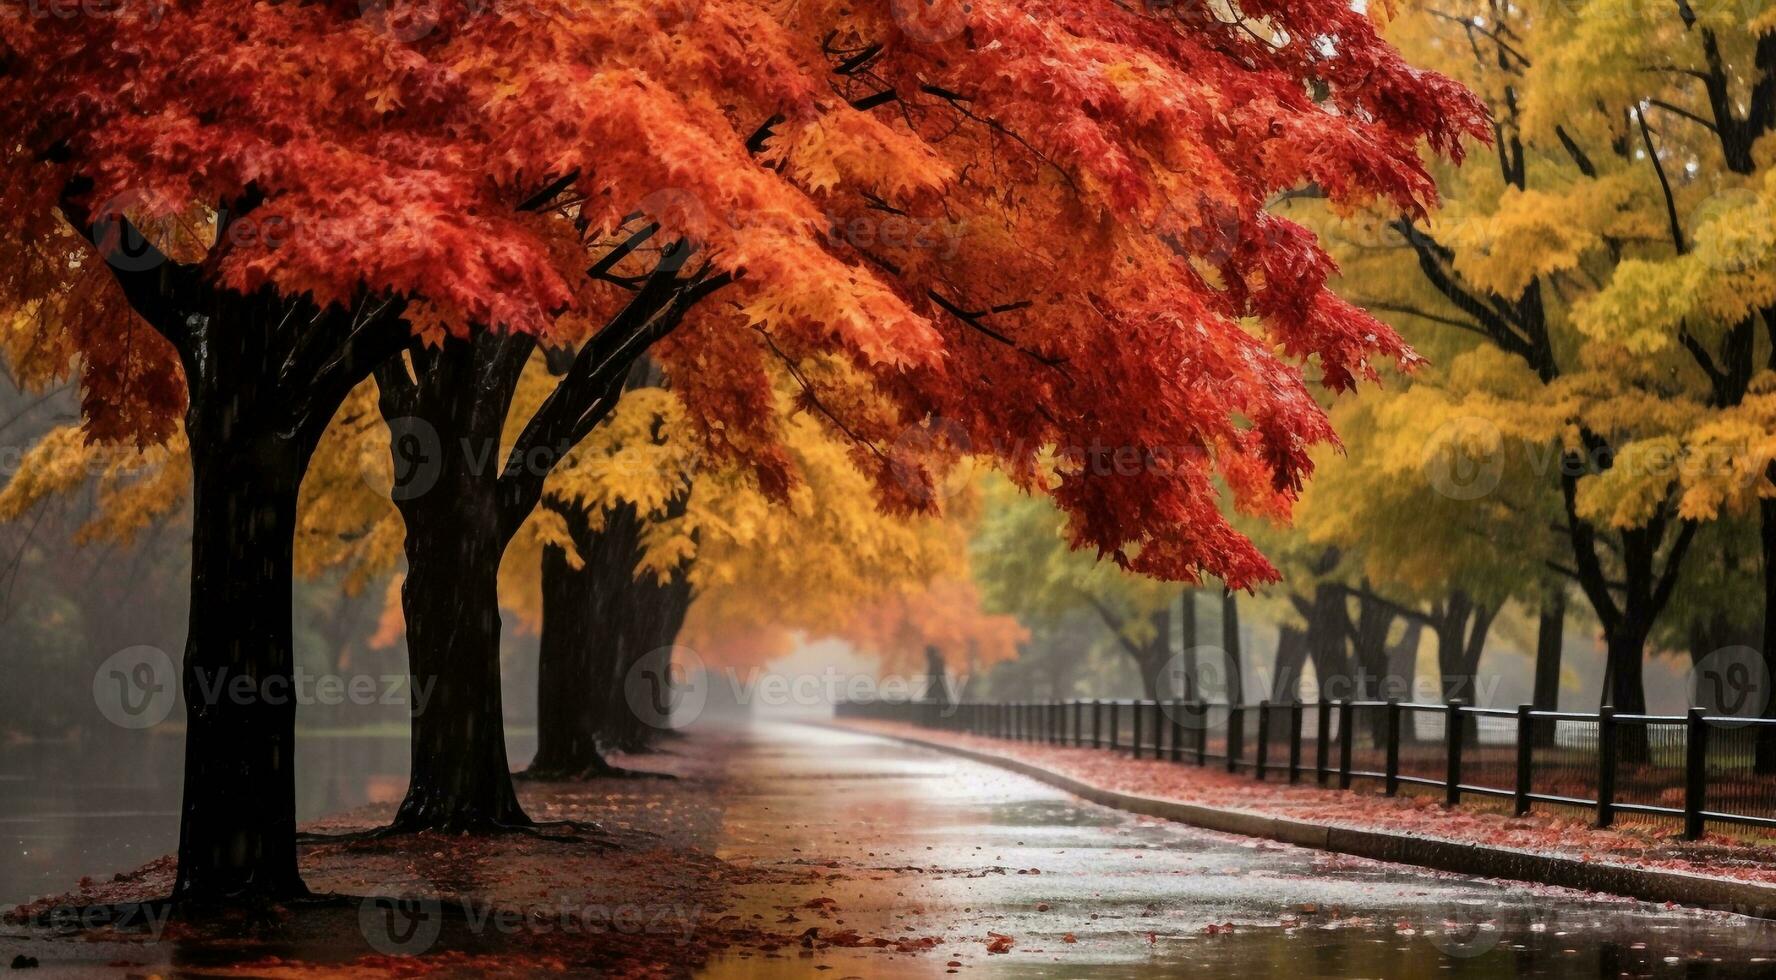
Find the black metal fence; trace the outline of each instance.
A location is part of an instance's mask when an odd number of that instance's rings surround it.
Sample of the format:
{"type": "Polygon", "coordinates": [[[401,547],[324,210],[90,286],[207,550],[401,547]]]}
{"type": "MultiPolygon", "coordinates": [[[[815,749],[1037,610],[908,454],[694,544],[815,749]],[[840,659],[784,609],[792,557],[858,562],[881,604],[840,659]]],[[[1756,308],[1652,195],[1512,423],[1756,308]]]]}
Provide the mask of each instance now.
{"type": "Polygon", "coordinates": [[[1396,701],[1329,701],[1233,705],[1194,701],[1073,700],[1069,701],[947,704],[901,701],[843,702],[835,709],[838,717],[894,721],[983,736],[1128,752],[1133,757],[1217,767],[1294,784],[1306,781],[1347,789],[1359,781],[1378,782],[1389,797],[1405,786],[1439,790],[1449,807],[1469,796],[1510,800],[1512,813],[1525,816],[1535,804],[1590,808],[1599,827],[1609,827],[1620,817],[1681,820],[1684,839],[1699,839],[1710,822],[1776,830],[1776,774],[1756,772],[1757,735],[1776,721],[1707,715],[1699,707],[1682,716],[1622,715],[1607,707],[1595,714],[1536,710],[1525,704],[1514,710],[1396,701]]]}

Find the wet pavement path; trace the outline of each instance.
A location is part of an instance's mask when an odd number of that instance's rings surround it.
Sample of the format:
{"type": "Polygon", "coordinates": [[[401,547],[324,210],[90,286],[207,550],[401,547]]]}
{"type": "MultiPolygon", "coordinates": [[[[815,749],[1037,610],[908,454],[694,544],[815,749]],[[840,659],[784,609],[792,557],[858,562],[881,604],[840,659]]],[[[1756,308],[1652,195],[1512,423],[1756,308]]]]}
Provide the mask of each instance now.
{"type": "Polygon", "coordinates": [[[731,923],[753,921],[790,936],[817,928],[808,945],[792,941],[777,949],[734,949],[716,958],[701,975],[710,977],[995,975],[1077,977],[1172,975],[1333,977],[1648,976],[1725,977],[1776,976],[1776,923],[1674,909],[1521,884],[1480,881],[1193,829],[1096,806],[1003,770],[876,737],[788,723],[755,725],[727,745],[729,782],[718,856],[756,871],[729,913],[731,923]],[[910,949],[818,945],[833,938],[842,943],[896,940],[910,949]]]}

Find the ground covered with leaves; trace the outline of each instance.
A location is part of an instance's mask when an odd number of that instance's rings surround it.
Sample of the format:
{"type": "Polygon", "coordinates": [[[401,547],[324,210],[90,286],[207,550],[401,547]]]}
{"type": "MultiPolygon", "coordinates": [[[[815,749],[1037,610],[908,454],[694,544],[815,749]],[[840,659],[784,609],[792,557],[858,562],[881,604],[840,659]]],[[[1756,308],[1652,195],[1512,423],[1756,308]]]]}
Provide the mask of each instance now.
{"type": "Polygon", "coordinates": [[[1711,832],[1697,842],[1682,841],[1677,821],[1623,815],[1612,829],[1596,829],[1590,810],[1540,805],[1528,817],[1515,817],[1495,801],[1478,799],[1451,810],[1443,806],[1442,796],[1408,792],[1387,798],[1375,781],[1361,781],[1348,792],[1309,784],[1289,785],[1281,775],[1260,783],[1249,774],[1233,774],[1214,766],[1198,767],[1192,762],[1131,758],[1128,752],[1030,743],[933,730],[903,723],[853,721],[845,724],[860,730],[939,743],[1010,758],[1110,790],[1186,803],[1331,825],[1380,830],[1641,867],[1776,884],[1776,848],[1768,839],[1711,832]]]}
{"type": "MultiPolygon", "coordinates": [[[[71,892],[12,909],[0,931],[0,961],[57,976],[521,977],[544,973],[638,977],[687,976],[720,953],[743,958],[790,958],[843,948],[901,953],[927,951],[935,941],[867,935],[835,922],[829,909],[814,905],[799,914],[763,910],[739,895],[779,887],[786,872],[719,857],[727,817],[724,800],[747,791],[727,769],[721,735],[674,740],[660,753],[617,760],[632,768],[672,774],[674,779],[612,778],[577,783],[519,783],[522,801],[534,820],[597,824],[596,832],[549,828],[543,834],[482,838],[429,834],[306,844],[301,853],[304,881],[323,899],[312,905],[255,910],[220,922],[187,923],[158,909],[125,928],[104,923],[96,907],[155,901],[171,893],[176,867],[171,855],[105,880],[83,879],[71,892]]],[[[371,805],[302,828],[311,834],[347,834],[373,829],[393,817],[392,807],[371,805]]]]}

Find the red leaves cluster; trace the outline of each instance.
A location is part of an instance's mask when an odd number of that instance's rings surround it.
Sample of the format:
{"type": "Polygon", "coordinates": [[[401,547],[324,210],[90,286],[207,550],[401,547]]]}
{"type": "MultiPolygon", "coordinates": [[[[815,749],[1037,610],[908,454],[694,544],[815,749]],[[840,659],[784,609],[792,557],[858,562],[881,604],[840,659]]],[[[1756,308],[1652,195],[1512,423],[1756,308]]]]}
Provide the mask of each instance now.
{"type": "MultiPolygon", "coordinates": [[[[1452,82],[1408,67],[1345,0],[1241,3],[1249,23],[1224,22],[1213,5],[1128,4],[1106,0],[941,0],[909,15],[907,3],[616,0],[589,6],[468,2],[282,4],[194,2],[132,5],[76,18],[18,17],[0,42],[0,123],[19,140],[0,202],[10,268],[0,271],[0,306],[26,306],[93,263],[42,219],[65,202],[77,219],[184,215],[246,199],[255,205],[203,258],[203,275],[238,291],[269,289],[333,304],[386,293],[422,298],[454,330],[503,327],[573,344],[624,300],[622,280],[650,272],[672,240],[695,245],[694,266],[738,277],[657,351],[713,450],[749,460],[771,488],[795,478],[771,420],[768,364],[790,361],[808,406],[854,439],[891,509],[932,507],[927,458],[983,453],[1068,508],[1075,541],[1149,574],[1189,578],[1212,573],[1239,587],[1274,573],[1218,511],[1218,479],[1248,508],[1283,515],[1309,468],[1309,447],[1333,437],[1298,368],[1310,358],[1335,389],[1413,356],[1388,329],[1326,291],[1331,262],[1306,231],[1265,212],[1274,193],[1310,182],[1344,205],[1379,199],[1416,213],[1435,198],[1418,144],[1459,156],[1462,136],[1485,133],[1479,104],[1452,82]],[[599,278],[585,273],[648,225],[657,229],[599,278]],[[957,434],[936,451],[907,435],[937,418],[957,434]],[[520,212],[541,188],[559,181],[551,206],[520,212]]],[[[127,330],[77,335],[99,398],[177,411],[165,377],[135,364],[127,330]]]]}

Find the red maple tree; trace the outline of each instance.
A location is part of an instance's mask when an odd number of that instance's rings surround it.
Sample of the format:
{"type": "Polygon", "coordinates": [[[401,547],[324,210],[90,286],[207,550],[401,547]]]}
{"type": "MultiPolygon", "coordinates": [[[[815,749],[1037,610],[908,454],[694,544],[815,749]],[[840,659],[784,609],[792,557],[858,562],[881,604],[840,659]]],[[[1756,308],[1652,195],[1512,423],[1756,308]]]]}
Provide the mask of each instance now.
{"type": "MultiPolygon", "coordinates": [[[[1275,572],[1218,512],[1217,477],[1247,506],[1283,513],[1331,430],[1296,365],[1309,360],[1335,389],[1410,354],[1390,330],[1325,289],[1331,263],[1309,232],[1264,210],[1272,195],[1310,182],[1339,203],[1381,198],[1416,213],[1435,198],[1418,145],[1458,156],[1463,135],[1483,136],[1484,112],[1457,84],[1408,66],[1344,0],[1258,0],[1237,5],[1024,0],[613,1],[589,7],[528,3],[183,2],[114,5],[69,18],[13,13],[0,46],[0,124],[5,126],[0,297],[18,311],[8,349],[53,371],[77,354],[94,438],[158,440],[182,413],[192,446],[197,508],[186,688],[205,670],[286,679],[291,669],[289,559],[296,487],[320,433],[347,392],[379,367],[386,391],[418,393],[462,431],[480,432],[509,408],[500,391],[534,345],[579,351],[492,485],[444,481],[474,500],[475,527],[507,528],[534,504],[553,457],[607,413],[632,362],[651,350],[712,449],[749,461],[767,488],[795,479],[775,436],[767,362],[784,361],[804,388],[804,405],[849,435],[891,508],[934,505],[933,459],[981,453],[1067,509],[1074,540],[1144,573],[1247,585],[1275,572]],[[173,236],[137,235],[169,221],[173,236]]],[[[178,898],[295,894],[291,704],[191,703],[178,898]]],[[[467,564],[427,586],[484,635],[501,539],[490,533],[467,564]]]]}

